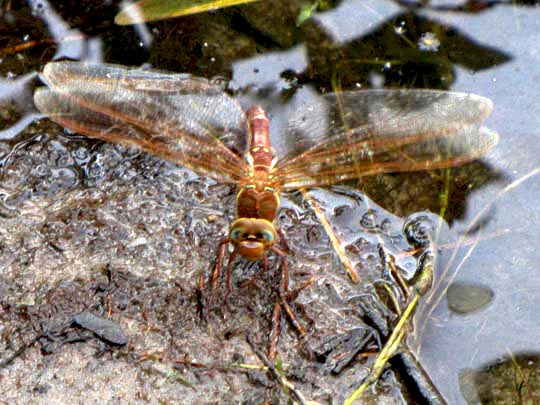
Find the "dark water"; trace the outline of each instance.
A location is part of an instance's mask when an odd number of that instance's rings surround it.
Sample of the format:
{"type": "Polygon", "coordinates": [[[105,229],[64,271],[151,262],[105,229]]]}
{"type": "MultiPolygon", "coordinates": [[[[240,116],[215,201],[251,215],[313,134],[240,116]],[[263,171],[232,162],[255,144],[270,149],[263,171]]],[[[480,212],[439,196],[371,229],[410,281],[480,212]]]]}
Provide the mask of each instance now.
{"type": "MultiPolygon", "coordinates": [[[[279,128],[288,112],[304,100],[324,92],[380,87],[453,89],[490,97],[496,108],[486,124],[501,134],[500,145],[482,160],[448,172],[391,175],[363,179],[362,188],[375,204],[352,191],[313,192],[363,281],[359,287],[351,283],[314,211],[299,193],[285,196],[279,222],[295,254],[291,261],[293,285],[312,277],[317,281],[299,295],[296,308],[309,330],[309,345],[326,350],[326,363],[306,358],[293,328],[284,321],[280,352],[292,380],[308,398],[324,403],[341,403],[362,380],[370,363],[356,362],[337,375],[331,374],[330,358],[372,327],[356,304],[358,296],[370,296],[384,266],[378,249],[382,243],[397,259],[397,263],[409,277],[418,262],[402,253],[411,249],[402,231],[407,215],[428,217],[439,245],[435,283],[419,309],[407,343],[447,403],[500,403],[521,398],[534,404],[538,327],[538,214],[540,151],[540,10],[536,4],[470,3],[435,1],[426,4],[352,0],[332,3],[299,27],[296,22],[301,1],[263,2],[133,27],[119,27],[112,23],[120,5],[113,2],[1,2],[0,33],[0,296],[4,326],[0,326],[2,351],[12,351],[34,333],[33,318],[56,323],[63,313],[107,308],[98,298],[105,291],[107,265],[126,276],[115,283],[113,313],[136,347],[123,357],[129,360],[93,359],[93,351],[82,345],[75,353],[60,353],[50,366],[37,351],[1,371],[0,396],[16,402],[81,400],[90,386],[110,402],[117,391],[127,402],[178,401],[285,401],[286,396],[264,374],[249,376],[229,366],[234,362],[259,363],[243,337],[243,329],[254,327],[263,342],[272,300],[264,290],[234,293],[235,308],[215,315],[207,328],[197,322],[194,288],[199,274],[210,268],[218,241],[223,237],[234,213],[234,192],[230,187],[200,178],[172,164],[126,148],[74,136],[45,120],[39,122],[31,101],[38,73],[48,61],[65,58],[154,68],[211,78],[220,77],[244,104],[261,103],[271,115],[273,129],[279,128]],[[508,384],[499,398],[485,384],[505,383],[513,371],[530,377],[522,384],[508,384]],[[140,360],[151,352],[160,354],[152,362],[140,360]],[[442,215],[450,226],[441,225],[436,214],[442,215]],[[445,287],[458,281],[448,295],[445,287]],[[22,391],[16,381],[27,381],[22,391]]],[[[371,403],[404,403],[410,394],[400,383],[400,376],[390,371],[364,401],[371,403]]],[[[380,315],[391,325],[395,315],[378,301],[380,315]]],[[[240,262],[234,276],[255,270],[254,265],[240,262]]],[[[363,350],[378,349],[373,338],[363,350]]]]}

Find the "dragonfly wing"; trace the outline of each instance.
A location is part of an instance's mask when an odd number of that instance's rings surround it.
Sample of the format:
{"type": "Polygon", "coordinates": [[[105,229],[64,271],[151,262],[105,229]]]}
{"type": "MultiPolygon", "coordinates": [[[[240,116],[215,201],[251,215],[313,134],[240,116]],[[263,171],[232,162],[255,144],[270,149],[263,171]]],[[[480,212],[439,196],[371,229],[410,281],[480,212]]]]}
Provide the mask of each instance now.
{"type": "Polygon", "coordinates": [[[186,75],[176,75],[150,71],[131,70],[114,65],[90,64],[70,62],[49,63],[44,69],[43,76],[50,88],[39,88],[34,95],[35,106],[53,120],[73,131],[110,142],[127,144],[224,182],[239,183],[242,179],[248,165],[243,158],[247,140],[247,126],[244,114],[238,103],[224,93],[220,88],[203,79],[193,78],[186,75]]]}
{"type": "Polygon", "coordinates": [[[288,152],[276,165],[273,172],[275,184],[284,189],[328,185],[349,179],[380,173],[400,171],[423,170],[457,165],[474,159],[484,154],[497,144],[498,138],[496,133],[480,126],[480,122],[490,114],[493,105],[489,99],[471,94],[430,90],[367,90],[369,91],[336,93],[323,96],[318,103],[298,109],[290,117],[286,139],[288,152]]]}

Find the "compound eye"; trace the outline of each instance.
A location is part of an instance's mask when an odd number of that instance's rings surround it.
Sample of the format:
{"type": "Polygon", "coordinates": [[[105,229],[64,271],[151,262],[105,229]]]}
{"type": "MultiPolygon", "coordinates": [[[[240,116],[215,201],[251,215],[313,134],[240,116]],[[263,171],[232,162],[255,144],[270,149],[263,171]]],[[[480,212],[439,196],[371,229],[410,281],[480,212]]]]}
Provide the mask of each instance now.
{"type": "Polygon", "coordinates": [[[234,228],[230,231],[229,238],[233,240],[237,240],[240,239],[244,232],[244,228],[240,227],[235,227],[237,228],[234,228]]]}
{"type": "Polygon", "coordinates": [[[273,242],[275,238],[274,234],[270,231],[268,230],[266,230],[262,232],[262,236],[266,241],[273,242]]]}

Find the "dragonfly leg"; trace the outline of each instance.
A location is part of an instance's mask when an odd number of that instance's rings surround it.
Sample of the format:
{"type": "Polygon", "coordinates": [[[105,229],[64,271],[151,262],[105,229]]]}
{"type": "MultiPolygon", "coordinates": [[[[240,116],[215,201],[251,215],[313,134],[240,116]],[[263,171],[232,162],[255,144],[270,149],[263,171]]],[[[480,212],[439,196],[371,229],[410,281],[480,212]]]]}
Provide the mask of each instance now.
{"type": "Polygon", "coordinates": [[[281,229],[279,228],[276,229],[278,235],[280,239],[280,243],[283,245],[285,253],[291,255],[292,255],[292,251],[289,246],[287,241],[281,229]]]}
{"type": "Polygon", "coordinates": [[[235,249],[230,255],[228,261],[225,276],[226,274],[226,281],[227,291],[224,298],[224,304],[226,303],[228,298],[232,291],[231,271],[232,263],[237,253],[235,249]]]}
{"type": "Polygon", "coordinates": [[[298,321],[288,302],[289,300],[289,293],[288,289],[289,285],[289,276],[287,259],[285,253],[277,249],[273,249],[276,253],[282,257],[283,264],[282,271],[282,279],[280,284],[279,295],[280,303],[282,307],[294,328],[295,328],[302,337],[305,337],[306,333],[304,328],[298,321]]]}
{"type": "Polygon", "coordinates": [[[263,257],[263,265],[262,269],[257,272],[256,274],[246,281],[241,284],[239,288],[244,288],[252,285],[256,283],[256,282],[268,269],[268,259],[266,253],[263,257]]]}
{"type": "Polygon", "coordinates": [[[287,296],[282,296],[280,303],[280,308],[285,314],[289,321],[300,337],[300,339],[308,353],[309,357],[313,358],[314,356],[313,352],[306,340],[307,333],[305,329],[302,325],[298,320],[294,312],[291,307],[287,301],[288,300],[287,296]]]}
{"type": "MultiPolygon", "coordinates": [[[[274,359],[277,349],[277,345],[279,338],[280,329],[281,313],[284,312],[286,316],[301,337],[305,339],[306,333],[304,328],[297,319],[291,307],[288,302],[290,299],[289,290],[289,271],[286,253],[276,248],[271,248],[282,260],[282,270],[281,279],[273,311],[270,338],[269,358],[274,359]]],[[[308,284],[301,287],[304,288],[312,282],[312,281],[308,284]]]]}
{"type": "Polygon", "coordinates": [[[273,308],[271,322],[271,328],[269,336],[269,341],[268,358],[273,361],[276,357],[277,353],[277,348],[281,331],[281,303],[276,300],[273,308]]]}
{"type": "Polygon", "coordinates": [[[288,269],[287,254],[279,249],[272,246],[271,250],[279,256],[281,257],[282,263],[282,275],[280,284],[279,291],[280,296],[285,297],[287,296],[288,289],[289,283],[289,274],[288,269]]]}
{"type": "Polygon", "coordinates": [[[289,291],[288,290],[286,299],[288,303],[289,302],[296,300],[301,292],[306,288],[310,286],[316,280],[313,276],[307,280],[303,282],[300,286],[291,291],[289,291]]]}
{"type": "Polygon", "coordinates": [[[216,289],[218,284],[222,266],[227,247],[229,242],[228,238],[222,240],[219,244],[218,251],[217,260],[213,270],[209,278],[209,283],[212,290],[216,289]]]}
{"type": "MultiPolygon", "coordinates": [[[[211,272],[208,277],[207,283],[205,283],[205,275],[203,274],[199,277],[199,281],[197,289],[197,305],[200,319],[203,321],[207,321],[207,308],[208,306],[212,307],[212,299],[206,297],[206,290],[208,289],[214,291],[218,286],[224,259],[229,242],[228,237],[219,242],[216,262],[211,272]]],[[[230,258],[227,266],[230,267],[230,258]]]]}
{"type": "Polygon", "coordinates": [[[289,320],[293,326],[297,331],[302,338],[305,338],[306,334],[306,332],[304,328],[299,322],[296,317],[292,309],[289,304],[285,301],[283,300],[281,303],[283,309],[289,320]]]}

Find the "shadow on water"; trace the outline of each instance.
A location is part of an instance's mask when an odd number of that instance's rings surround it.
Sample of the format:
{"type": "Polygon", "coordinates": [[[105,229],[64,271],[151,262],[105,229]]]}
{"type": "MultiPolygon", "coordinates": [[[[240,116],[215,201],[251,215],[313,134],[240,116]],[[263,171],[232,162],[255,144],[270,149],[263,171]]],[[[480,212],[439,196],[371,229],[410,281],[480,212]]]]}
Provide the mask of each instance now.
{"type": "MultiPolygon", "coordinates": [[[[277,141],[286,116],[304,101],[332,91],[382,87],[451,89],[481,94],[494,100],[495,110],[487,124],[501,133],[501,144],[484,159],[451,170],[366,177],[349,188],[311,192],[363,282],[353,285],[313,207],[301,193],[284,194],[278,221],[294,253],[290,260],[293,285],[316,280],[299,294],[293,308],[309,331],[305,343],[285,321],[279,351],[289,380],[308,397],[322,403],[341,403],[359,383],[398,318],[383,284],[403,304],[404,300],[388,272],[388,261],[380,249],[383,245],[409,280],[420,263],[403,229],[413,218],[427,218],[432,222],[439,255],[433,288],[425,295],[407,345],[447,403],[497,403],[498,398],[533,398],[535,367],[536,354],[538,231],[538,178],[540,110],[538,77],[532,66],[538,66],[540,11],[536,3],[466,1],[457,6],[447,2],[348,1],[332,2],[298,27],[301,1],[258,2],[208,13],[134,26],[117,27],[112,21],[120,6],[117,2],[6,2],[0,11],[0,315],[0,345],[10,356],[39,334],[40,340],[1,372],[2,396],[16,402],[49,399],[65,401],[88,398],[88,383],[98,399],[117,394],[137,401],[166,400],[242,402],[286,401],[287,397],[265,373],[244,369],[238,364],[260,364],[243,337],[248,328],[264,343],[271,309],[271,288],[235,289],[229,306],[212,313],[206,327],[197,321],[196,279],[211,267],[216,247],[234,216],[234,190],[151,156],[117,145],[107,144],[65,132],[39,116],[32,104],[32,92],[39,82],[37,74],[49,60],[70,59],[155,68],[210,78],[220,77],[244,107],[260,102],[271,115],[273,139],[277,141]],[[57,329],[83,310],[116,320],[131,342],[119,349],[76,324],[57,329]],[[485,384],[505,386],[517,369],[523,377],[522,389],[494,393],[485,384]],[[360,187],[374,202],[352,189],[360,187]],[[450,229],[431,212],[443,216],[450,229]],[[63,386],[79,387],[69,394],[63,386]]],[[[396,367],[385,373],[375,389],[361,398],[367,403],[414,403],[418,394],[396,367]]],[[[233,276],[240,281],[258,270],[257,265],[237,260],[233,276]]],[[[261,285],[272,284],[272,274],[261,285]]]]}

